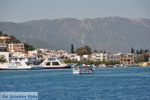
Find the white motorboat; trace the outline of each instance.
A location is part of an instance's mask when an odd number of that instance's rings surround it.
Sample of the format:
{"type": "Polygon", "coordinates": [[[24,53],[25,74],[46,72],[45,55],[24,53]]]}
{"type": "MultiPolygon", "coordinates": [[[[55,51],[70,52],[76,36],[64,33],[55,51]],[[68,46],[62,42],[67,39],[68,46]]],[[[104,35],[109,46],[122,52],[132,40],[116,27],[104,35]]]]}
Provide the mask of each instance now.
{"type": "Polygon", "coordinates": [[[41,69],[42,67],[43,66],[35,65],[28,65],[23,61],[12,61],[14,60],[10,61],[12,62],[0,64],[0,69],[3,70],[23,70],[36,69],[41,69]]]}
{"type": "Polygon", "coordinates": [[[58,69],[71,68],[71,65],[67,64],[66,64],[61,60],[60,60],[55,57],[52,57],[48,58],[41,63],[43,64],[41,64],[43,69],[58,69]]]}

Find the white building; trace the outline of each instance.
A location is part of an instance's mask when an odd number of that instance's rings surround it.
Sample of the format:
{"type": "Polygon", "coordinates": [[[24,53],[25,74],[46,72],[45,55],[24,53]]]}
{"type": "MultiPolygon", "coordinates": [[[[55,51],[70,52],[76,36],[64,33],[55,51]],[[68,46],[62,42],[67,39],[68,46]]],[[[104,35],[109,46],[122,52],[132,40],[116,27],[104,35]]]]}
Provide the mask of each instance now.
{"type": "Polygon", "coordinates": [[[107,54],[107,61],[120,61],[120,54],[107,54]]]}
{"type": "Polygon", "coordinates": [[[116,54],[102,53],[92,53],[91,56],[90,60],[99,61],[120,61],[120,53],[116,54]]]}
{"type": "Polygon", "coordinates": [[[90,56],[88,55],[83,55],[84,60],[89,60],[90,56]]]}
{"type": "Polygon", "coordinates": [[[32,50],[34,51],[28,51],[28,55],[37,55],[37,50],[32,50]]]}
{"type": "Polygon", "coordinates": [[[101,55],[98,53],[92,53],[91,56],[91,60],[97,61],[101,61],[101,55]]]}
{"type": "Polygon", "coordinates": [[[81,56],[79,56],[75,53],[76,54],[69,54],[68,53],[67,58],[75,61],[81,61],[85,59],[81,56]]]}

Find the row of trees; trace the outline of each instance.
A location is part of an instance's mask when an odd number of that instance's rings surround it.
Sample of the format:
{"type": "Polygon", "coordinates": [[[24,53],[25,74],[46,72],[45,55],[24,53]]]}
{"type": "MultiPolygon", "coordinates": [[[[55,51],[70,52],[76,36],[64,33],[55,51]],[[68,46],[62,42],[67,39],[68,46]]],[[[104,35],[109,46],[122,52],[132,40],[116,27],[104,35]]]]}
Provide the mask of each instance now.
{"type": "MultiPolygon", "coordinates": [[[[91,52],[95,52],[98,53],[98,51],[96,50],[91,51],[91,48],[88,46],[87,45],[77,48],[75,52],[74,49],[74,47],[72,43],[71,45],[71,53],[75,53],[76,51],[77,54],[81,56],[85,54],[91,54],[91,52]]],[[[132,46],[131,51],[131,53],[137,54],[141,54],[150,52],[149,49],[145,49],[135,50],[132,46]]],[[[100,50],[100,53],[108,53],[104,50],[100,50]]]]}
{"type": "Polygon", "coordinates": [[[118,61],[106,61],[108,62],[104,61],[100,61],[88,60],[84,61],[86,60],[80,61],[76,61],[68,59],[65,59],[64,62],[67,63],[73,63],[84,64],[88,64],[92,65],[93,64],[97,65],[102,64],[111,65],[120,64],[120,62],[118,61]]]}
{"type": "Polygon", "coordinates": [[[131,51],[131,53],[139,54],[146,53],[150,52],[149,49],[145,49],[135,50],[132,46],[131,51]]]}
{"type": "Polygon", "coordinates": [[[135,59],[135,61],[136,63],[141,62],[148,62],[149,60],[149,53],[150,53],[149,49],[146,49],[134,50],[134,48],[131,48],[131,53],[136,54],[137,54],[134,59],[135,59]]]}

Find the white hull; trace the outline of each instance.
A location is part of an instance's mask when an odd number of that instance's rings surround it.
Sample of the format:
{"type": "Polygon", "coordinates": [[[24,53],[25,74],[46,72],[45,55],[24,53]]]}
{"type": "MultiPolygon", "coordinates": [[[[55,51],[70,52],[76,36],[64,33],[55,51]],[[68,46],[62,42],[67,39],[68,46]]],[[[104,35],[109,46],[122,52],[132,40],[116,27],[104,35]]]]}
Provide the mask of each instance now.
{"type": "Polygon", "coordinates": [[[32,68],[0,68],[0,70],[30,70],[32,68]]]}
{"type": "Polygon", "coordinates": [[[0,64],[0,70],[27,70],[31,69],[31,66],[12,66],[7,63],[3,63],[5,64],[0,64]]]}
{"type": "Polygon", "coordinates": [[[41,67],[43,66],[37,65],[28,65],[24,62],[19,61],[21,62],[16,61],[12,61],[14,62],[0,64],[0,70],[27,70],[36,69],[34,70],[39,69],[43,68],[41,67]]]}

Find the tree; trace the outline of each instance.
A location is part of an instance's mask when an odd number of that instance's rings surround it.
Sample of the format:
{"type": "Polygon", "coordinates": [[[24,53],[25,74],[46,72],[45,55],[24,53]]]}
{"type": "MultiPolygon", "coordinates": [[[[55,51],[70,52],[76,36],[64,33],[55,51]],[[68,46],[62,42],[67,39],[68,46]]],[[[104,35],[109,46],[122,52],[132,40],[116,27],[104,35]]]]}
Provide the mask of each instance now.
{"type": "Polygon", "coordinates": [[[89,54],[87,55],[91,54],[91,48],[87,46],[84,46],[76,49],[76,53],[81,56],[83,56],[85,54],[89,54]]]}
{"type": "Polygon", "coordinates": [[[24,43],[25,50],[29,51],[34,50],[36,49],[31,45],[27,44],[29,43],[24,43]]]}
{"type": "Polygon", "coordinates": [[[81,48],[77,48],[76,53],[81,56],[87,53],[87,50],[83,47],[79,47],[81,48]]]}
{"type": "Polygon", "coordinates": [[[136,54],[140,54],[140,51],[138,50],[136,50],[136,54]]]}
{"type": "Polygon", "coordinates": [[[135,53],[135,51],[133,47],[131,49],[131,53],[135,53]]]}
{"type": "Polygon", "coordinates": [[[145,51],[143,52],[148,53],[149,51],[149,49],[145,49],[145,51]]]}
{"type": "Polygon", "coordinates": [[[89,46],[85,45],[84,47],[87,51],[87,54],[91,54],[91,48],[89,46]]]}
{"type": "Polygon", "coordinates": [[[143,52],[143,49],[140,49],[140,54],[144,53],[143,52]]]}
{"type": "Polygon", "coordinates": [[[10,38],[11,38],[11,42],[14,43],[20,43],[20,40],[15,37],[16,36],[11,35],[10,38]]]}
{"type": "Polygon", "coordinates": [[[74,47],[72,43],[71,46],[71,53],[74,53],[74,47]]]}
{"type": "Polygon", "coordinates": [[[104,54],[107,53],[105,50],[103,52],[104,54]]]}
{"type": "Polygon", "coordinates": [[[100,50],[100,53],[103,53],[103,50],[100,50]]]}
{"type": "Polygon", "coordinates": [[[92,51],[95,53],[98,53],[98,51],[96,50],[92,51]]]}
{"type": "Polygon", "coordinates": [[[3,32],[1,30],[0,32],[0,36],[3,36],[3,32]]]}

